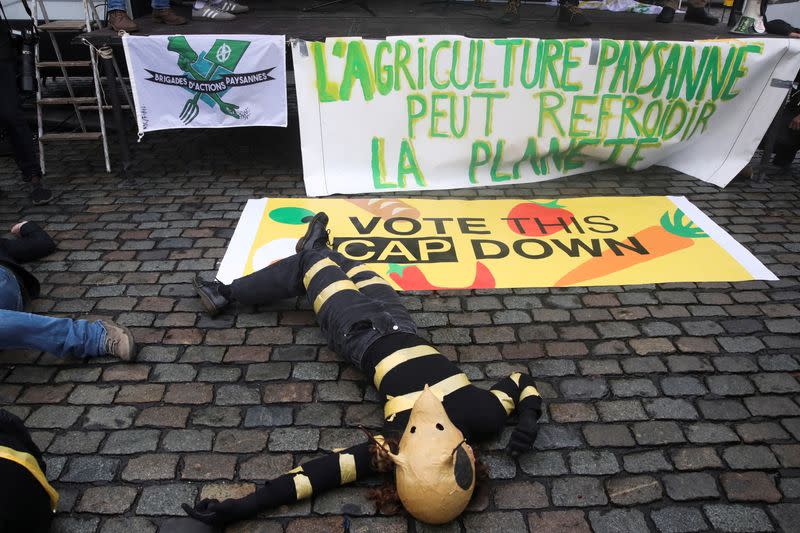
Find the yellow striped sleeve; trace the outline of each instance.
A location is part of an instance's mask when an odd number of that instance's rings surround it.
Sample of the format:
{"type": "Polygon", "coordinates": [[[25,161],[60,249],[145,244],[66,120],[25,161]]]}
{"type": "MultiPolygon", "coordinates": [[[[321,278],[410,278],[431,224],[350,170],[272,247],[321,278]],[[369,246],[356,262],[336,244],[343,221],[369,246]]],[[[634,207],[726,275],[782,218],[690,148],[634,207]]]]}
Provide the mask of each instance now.
{"type": "Polygon", "coordinates": [[[313,492],[312,486],[310,480],[307,475],[302,473],[298,473],[293,478],[296,494],[296,499],[301,500],[307,498],[311,496],[313,492]]]}
{"type": "Polygon", "coordinates": [[[356,480],[357,475],[356,468],[355,457],[351,454],[340,454],[339,457],[340,479],[342,485],[350,483],[356,480]]]}
{"type": "Polygon", "coordinates": [[[500,390],[492,389],[490,392],[495,395],[506,412],[507,415],[510,415],[513,411],[515,407],[514,401],[509,395],[504,392],[500,390]]]}
{"type": "Polygon", "coordinates": [[[421,345],[408,348],[401,349],[394,352],[381,360],[375,367],[374,382],[375,386],[379,389],[380,385],[386,374],[395,368],[399,365],[416,358],[426,356],[440,354],[435,348],[425,345],[421,345]]]}
{"type": "Polygon", "coordinates": [[[530,396],[540,396],[538,390],[533,386],[529,386],[531,385],[525,387],[521,393],[519,398],[519,402],[530,396]]]}
{"type": "Polygon", "coordinates": [[[351,278],[356,275],[363,272],[375,272],[369,268],[365,265],[357,265],[346,271],[346,275],[351,278]]]}
{"type": "Polygon", "coordinates": [[[328,299],[337,293],[344,291],[359,291],[352,281],[348,279],[349,280],[342,280],[334,282],[322,289],[314,300],[313,306],[315,313],[319,313],[322,307],[328,299]]]}
{"type": "MultiPolygon", "coordinates": [[[[439,400],[443,401],[444,397],[470,384],[468,377],[464,373],[460,373],[443,380],[431,386],[430,389],[439,400]]],[[[384,416],[386,420],[400,412],[411,409],[416,401],[422,393],[422,390],[395,397],[389,397],[384,407],[384,416]]]]}
{"type": "Polygon", "coordinates": [[[378,284],[385,285],[391,287],[389,283],[382,278],[378,276],[371,278],[362,281],[356,282],[356,286],[360,289],[368,286],[378,284]]]}
{"type": "Polygon", "coordinates": [[[311,266],[306,272],[304,276],[303,282],[306,289],[310,284],[312,279],[323,269],[327,267],[334,266],[338,265],[329,258],[322,258],[311,266]]]}

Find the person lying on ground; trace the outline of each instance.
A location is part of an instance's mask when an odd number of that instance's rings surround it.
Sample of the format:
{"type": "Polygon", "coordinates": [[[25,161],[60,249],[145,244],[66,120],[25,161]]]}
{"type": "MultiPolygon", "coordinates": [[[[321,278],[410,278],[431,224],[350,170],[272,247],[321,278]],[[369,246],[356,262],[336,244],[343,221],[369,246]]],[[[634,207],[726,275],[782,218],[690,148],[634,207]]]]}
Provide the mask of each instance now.
{"type": "Polygon", "coordinates": [[[60,497],[47,480],[45,473],[46,467],[41,452],[32,439],[21,419],[7,411],[0,408],[0,532],[48,533],[60,497]]]}
{"type": "Polygon", "coordinates": [[[375,272],[329,248],[325,212],[314,216],[304,237],[297,242],[296,254],[227,285],[195,279],[195,287],[208,314],[216,315],[233,302],[254,305],[305,295],[316,313],[317,320],[332,349],[367,375],[385,401],[383,434],[367,437],[366,442],[310,461],[284,475],[270,481],[250,495],[239,499],[201,501],[194,507],[183,505],[189,516],[208,524],[223,525],[251,517],[260,511],[297,501],[336,487],[394,468],[396,487],[386,486],[374,496],[383,509],[399,502],[416,519],[437,525],[454,519],[466,508],[475,487],[476,469],[475,455],[468,442],[499,435],[513,411],[519,416],[508,446],[512,454],[530,450],[536,438],[542,403],[531,375],[515,372],[487,390],[475,386],[458,367],[417,334],[417,327],[392,286],[375,272]]]}
{"type": "Polygon", "coordinates": [[[57,356],[94,357],[110,355],[125,360],[132,360],[136,352],[136,346],[131,332],[126,328],[108,320],[92,321],[59,318],[24,312],[24,307],[30,300],[39,296],[40,284],[36,277],[20,264],[47,256],[55,250],[55,244],[49,235],[35,222],[22,221],[11,228],[11,232],[17,239],[0,239],[0,361],[4,349],[21,348],[45,351],[57,356]]]}

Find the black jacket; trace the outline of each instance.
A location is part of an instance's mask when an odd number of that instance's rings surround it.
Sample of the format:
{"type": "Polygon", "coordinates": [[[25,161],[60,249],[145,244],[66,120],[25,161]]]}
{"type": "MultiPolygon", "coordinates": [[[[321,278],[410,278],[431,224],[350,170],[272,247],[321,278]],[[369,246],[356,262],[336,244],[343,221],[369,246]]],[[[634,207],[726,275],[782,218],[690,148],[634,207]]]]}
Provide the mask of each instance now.
{"type": "Polygon", "coordinates": [[[47,233],[37,224],[33,222],[28,222],[22,226],[19,239],[0,239],[0,266],[5,267],[12,271],[20,282],[24,299],[27,301],[38,296],[40,291],[40,285],[36,277],[24,268],[20,264],[47,256],[55,250],[55,243],[47,233]]]}
{"type": "MultiPolygon", "coordinates": [[[[45,533],[49,531],[53,516],[50,498],[45,489],[27,469],[12,461],[0,458],[0,533],[13,533],[17,532],[34,533],[45,533]]],[[[11,413],[0,409],[0,446],[19,452],[30,454],[36,461],[42,473],[45,473],[46,467],[39,449],[32,440],[30,435],[20,419],[11,413]]]]}

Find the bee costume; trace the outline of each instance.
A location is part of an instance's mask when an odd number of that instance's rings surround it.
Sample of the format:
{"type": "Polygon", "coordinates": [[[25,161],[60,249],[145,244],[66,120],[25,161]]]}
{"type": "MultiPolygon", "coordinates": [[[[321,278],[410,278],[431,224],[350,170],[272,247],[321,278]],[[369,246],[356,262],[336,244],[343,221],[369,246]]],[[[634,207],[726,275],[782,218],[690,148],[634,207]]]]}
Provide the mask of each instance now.
{"type": "Polygon", "coordinates": [[[418,329],[393,288],[379,275],[327,247],[327,216],[320,212],[311,221],[306,235],[298,242],[296,254],[227,285],[196,280],[196,288],[206,309],[214,315],[232,301],[248,304],[260,304],[306,294],[332,349],[359,368],[370,378],[385,401],[383,434],[368,442],[310,461],[273,480],[245,498],[223,501],[203,500],[194,508],[183,505],[189,515],[208,524],[221,525],[251,517],[260,511],[297,501],[377,473],[376,454],[394,463],[398,496],[406,510],[419,520],[437,525],[454,519],[466,508],[475,486],[475,457],[467,442],[501,433],[511,412],[518,412],[518,422],[508,446],[515,453],[529,450],[534,443],[542,403],[531,376],[516,372],[487,390],[474,386],[459,368],[416,334],[418,329]],[[384,436],[401,439],[396,454],[385,443],[384,436]]]}

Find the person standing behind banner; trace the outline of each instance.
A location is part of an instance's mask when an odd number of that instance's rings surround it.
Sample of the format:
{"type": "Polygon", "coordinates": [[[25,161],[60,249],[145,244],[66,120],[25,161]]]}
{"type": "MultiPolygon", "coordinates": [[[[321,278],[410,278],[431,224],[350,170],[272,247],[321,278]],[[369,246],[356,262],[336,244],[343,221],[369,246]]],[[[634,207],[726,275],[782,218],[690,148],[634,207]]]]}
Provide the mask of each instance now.
{"type": "MultiPolygon", "coordinates": [[[[558,0],[557,23],[562,26],[573,27],[582,27],[591,25],[591,21],[583,12],[579,7],[579,0],[558,0]]],[[[508,0],[504,13],[498,20],[498,23],[505,25],[517,24],[520,20],[519,9],[521,4],[521,0],[508,0]]],[[[479,0],[478,3],[486,3],[479,0]]]]}
{"type": "MultiPolygon", "coordinates": [[[[791,90],[789,99],[779,118],[779,127],[773,151],[772,167],[766,170],[768,174],[791,176],[791,167],[800,149],[800,72],[798,72],[791,90]]],[[[783,30],[791,30],[786,34],[793,38],[800,38],[800,30],[781,20],[772,21],[772,31],[783,30]],[[786,26],[781,26],[775,23],[781,23],[786,26]]]]}
{"type": "MultiPolygon", "coordinates": [[[[139,27],[127,14],[126,0],[108,0],[108,24],[116,31],[124,31],[129,33],[138,31],[139,27]]],[[[152,17],[155,22],[162,23],[168,25],[182,25],[187,23],[186,18],[178,15],[170,8],[170,0],[152,0],[151,6],[153,10],[152,17]]]]}
{"type": "Polygon", "coordinates": [[[192,12],[192,20],[230,21],[236,19],[236,14],[242,14],[249,11],[249,7],[230,0],[195,0],[192,12]]]}
{"type": "MultiPolygon", "coordinates": [[[[689,0],[684,17],[684,22],[691,22],[708,25],[716,25],[720,20],[712,15],[707,11],[708,0],[689,0]]],[[[662,23],[673,23],[675,14],[679,4],[679,0],[664,0],[661,13],[656,17],[656,21],[662,23]]]]}

